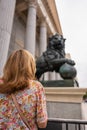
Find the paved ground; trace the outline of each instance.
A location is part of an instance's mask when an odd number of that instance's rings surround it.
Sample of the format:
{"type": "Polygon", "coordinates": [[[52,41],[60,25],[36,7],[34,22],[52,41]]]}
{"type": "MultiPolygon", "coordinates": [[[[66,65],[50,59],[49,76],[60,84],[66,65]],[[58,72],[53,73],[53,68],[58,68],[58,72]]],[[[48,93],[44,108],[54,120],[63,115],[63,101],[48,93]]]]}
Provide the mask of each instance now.
{"type": "MultiPolygon", "coordinates": [[[[82,105],[82,116],[83,120],[87,120],[87,102],[83,102],[82,105]]],[[[86,124],[85,130],[87,130],[87,126],[86,124]]]]}

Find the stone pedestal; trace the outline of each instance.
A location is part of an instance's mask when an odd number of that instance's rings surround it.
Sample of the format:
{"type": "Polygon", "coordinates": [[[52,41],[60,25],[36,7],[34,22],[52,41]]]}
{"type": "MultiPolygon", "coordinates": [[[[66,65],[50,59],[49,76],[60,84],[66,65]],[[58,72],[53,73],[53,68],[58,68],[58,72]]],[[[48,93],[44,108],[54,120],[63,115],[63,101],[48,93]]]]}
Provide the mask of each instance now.
{"type": "MultiPolygon", "coordinates": [[[[83,101],[83,95],[86,93],[87,89],[87,88],[80,88],[66,87],[60,88],[62,87],[45,87],[47,101],[47,105],[48,117],[51,118],[57,118],[72,119],[82,119],[82,110],[81,105],[83,101]]],[[[69,125],[70,130],[75,130],[75,126],[70,125],[70,127],[69,125]]],[[[62,126],[62,130],[65,130],[65,128],[63,124],[62,126]]]]}
{"type": "Polygon", "coordinates": [[[52,86],[57,87],[67,87],[65,86],[70,87],[74,87],[74,82],[75,84],[74,80],[44,80],[46,81],[41,81],[41,83],[42,83],[44,87],[54,87],[52,86]]]}

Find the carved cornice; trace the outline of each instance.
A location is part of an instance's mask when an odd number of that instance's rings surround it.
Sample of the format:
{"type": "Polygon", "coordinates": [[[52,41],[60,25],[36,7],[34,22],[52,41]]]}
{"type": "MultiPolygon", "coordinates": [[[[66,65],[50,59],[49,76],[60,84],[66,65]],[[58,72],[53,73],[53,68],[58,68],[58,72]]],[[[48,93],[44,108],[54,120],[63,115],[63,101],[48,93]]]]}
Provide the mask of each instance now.
{"type": "Polygon", "coordinates": [[[54,27],[51,21],[45,8],[42,2],[42,0],[38,0],[38,5],[40,9],[43,16],[44,17],[45,17],[47,25],[50,29],[52,34],[55,34],[56,32],[54,27]]]}
{"type": "Polygon", "coordinates": [[[45,87],[46,97],[47,101],[54,102],[66,102],[70,103],[68,102],[77,103],[82,103],[83,99],[83,95],[87,92],[87,88],[83,88],[69,87],[61,87],[63,88],[59,87],[45,87]]]}

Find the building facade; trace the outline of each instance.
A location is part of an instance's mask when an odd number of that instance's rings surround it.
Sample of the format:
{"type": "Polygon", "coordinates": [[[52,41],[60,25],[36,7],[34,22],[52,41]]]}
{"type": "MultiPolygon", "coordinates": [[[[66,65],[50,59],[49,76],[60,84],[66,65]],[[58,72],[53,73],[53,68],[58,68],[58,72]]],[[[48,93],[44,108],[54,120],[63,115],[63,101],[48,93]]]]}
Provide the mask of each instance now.
{"type": "MultiPolygon", "coordinates": [[[[62,30],[61,27],[57,10],[55,2],[55,0],[0,0],[0,75],[2,75],[2,73],[3,67],[9,54],[14,50],[24,48],[31,52],[35,58],[36,58],[42,54],[46,49],[47,45],[47,40],[49,36],[54,35],[57,31],[57,33],[62,34],[62,30]]],[[[58,78],[58,74],[55,74],[55,72],[51,73],[53,74],[49,73],[45,74],[45,78],[48,79],[56,79],[58,78]]]]}

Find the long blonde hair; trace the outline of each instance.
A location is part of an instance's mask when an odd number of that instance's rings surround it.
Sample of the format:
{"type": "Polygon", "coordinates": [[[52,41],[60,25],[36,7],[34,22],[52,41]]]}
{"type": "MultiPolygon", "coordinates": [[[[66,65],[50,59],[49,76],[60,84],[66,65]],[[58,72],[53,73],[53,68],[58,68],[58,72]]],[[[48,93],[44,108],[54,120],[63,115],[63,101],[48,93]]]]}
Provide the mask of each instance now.
{"type": "Polygon", "coordinates": [[[3,75],[2,80],[3,78],[3,84],[0,84],[0,93],[11,93],[24,88],[28,86],[29,86],[29,80],[35,79],[36,66],[34,56],[33,58],[32,54],[27,51],[23,49],[15,51],[9,56],[9,57],[6,63],[3,71],[3,75]]]}

